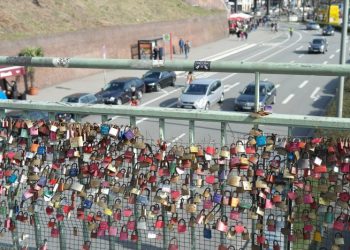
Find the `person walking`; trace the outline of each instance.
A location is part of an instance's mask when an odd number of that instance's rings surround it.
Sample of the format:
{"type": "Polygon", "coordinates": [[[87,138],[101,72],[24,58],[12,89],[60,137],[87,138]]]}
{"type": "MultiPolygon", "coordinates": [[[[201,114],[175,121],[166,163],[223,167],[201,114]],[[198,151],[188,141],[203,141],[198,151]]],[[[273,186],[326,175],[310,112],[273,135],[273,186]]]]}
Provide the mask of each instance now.
{"type": "Polygon", "coordinates": [[[189,51],[190,47],[189,49],[189,44],[187,40],[185,44],[184,45],[184,49],[185,57],[187,60],[189,51]]]}
{"type": "Polygon", "coordinates": [[[179,44],[179,53],[182,54],[184,53],[184,49],[185,43],[183,39],[181,38],[180,37],[179,44]]]}
{"type": "Polygon", "coordinates": [[[186,78],[186,82],[187,84],[191,84],[194,79],[194,76],[192,71],[189,71],[186,78]]]}
{"type": "Polygon", "coordinates": [[[153,59],[156,60],[158,59],[159,54],[159,50],[157,45],[156,44],[153,50],[153,59]]]}
{"type": "Polygon", "coordinates": [[[293,35],[293,28],[291,27],[289,27],[289,32],[291,38],[293,35]]]}

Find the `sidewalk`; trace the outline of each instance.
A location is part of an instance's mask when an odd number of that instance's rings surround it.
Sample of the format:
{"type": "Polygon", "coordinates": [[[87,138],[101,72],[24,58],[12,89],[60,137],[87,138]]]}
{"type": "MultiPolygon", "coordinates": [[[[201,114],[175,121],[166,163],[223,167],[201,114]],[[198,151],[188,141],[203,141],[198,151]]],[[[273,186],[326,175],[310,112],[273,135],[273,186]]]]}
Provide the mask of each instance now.
{"type": "MultiPolygon", "coordinates": [[[[113,79],[123,76],[132,76],[141,77],[145,70],[106,70],[99,73],[79,79],[72,80],[56,85],[41,89],[37,95],[33,96],[28,95],[26,99],[37,101],[60,101],[65,96],[79,92],[85,92],[96,93],[108,82],[113,79]]],[[[228,36],[225,38],[211,43],[196,47],[192,47],[188,56],[188,60],[205,60],[205,58],[219,53],[225,50],[237,48],[246,45],[259,42],[279,36],[284,31],[280,31],[277,33],[272,33],[268,27],[260,27],[257,30],[250,32],[247,40],[240,40],[234,35],[228,36]]],[[[173,54],[173,60],[185,60],[185,54],[173,54]]],[[[177,41],[174,41],[175,46],[177,46],[177,41]]]]}

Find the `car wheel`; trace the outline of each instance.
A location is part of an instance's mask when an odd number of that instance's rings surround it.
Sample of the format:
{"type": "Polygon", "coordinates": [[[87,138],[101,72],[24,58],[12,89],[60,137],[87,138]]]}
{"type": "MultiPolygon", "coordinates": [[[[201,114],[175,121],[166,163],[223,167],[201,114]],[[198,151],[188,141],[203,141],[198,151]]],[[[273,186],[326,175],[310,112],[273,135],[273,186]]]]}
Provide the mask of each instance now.
{"type": "Polygon", "coordinates": [[[122,105],[122,101],[119,97],[116,102],[117,105],[122,105]]]}
{"type": "Polygon", "coordinates": [[[158,92],[161,90],[161,86],[158,82],[158,84],[156,84],[156,86],[155,90],[158,92]]]}
{"type": "Polygon", "coordinates": [[[210,106],[209,102],[205,105],[204,110],[209,110],[210,106]]]}
{"type": "Polygon", "coordinates": [[[222,93],[220,99],[219,98],[219,103],[222,103],[224,100],[224,93],[222,93]]]}
{"type": "Polygon", "coordinates": [[[136,93],[136,97],[139,99],[141,99],[143,95],[142,92],[143,91],[137,91],[136,93]]]}
{"type": "Polygon", "coordinates": [[[273,96],[273,100],[272,100],[271,104],[275,104],[276,102],[276,96],[273,96]]]}
{"type": "Polygon", "coordinates": [[[171,85],[170,86],[174,87],[175,86],[176,78],[175,76],[172,80],[171,85]]]}

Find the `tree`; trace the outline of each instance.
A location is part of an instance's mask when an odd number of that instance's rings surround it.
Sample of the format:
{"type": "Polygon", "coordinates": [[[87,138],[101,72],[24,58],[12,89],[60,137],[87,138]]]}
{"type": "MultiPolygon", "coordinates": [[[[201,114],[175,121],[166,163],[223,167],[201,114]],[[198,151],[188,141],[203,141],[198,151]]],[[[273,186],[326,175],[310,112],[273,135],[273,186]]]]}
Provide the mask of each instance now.
{"type": "MultiPolygon", "coordinates": [[[[20,56],[35,57],[42,57],[44,56],[43,49],[40,47],[28,47],[21,50],[18,55],[20,56]]],[[[28,67],[26,67],[26,73],[29,79],[31,87],[34,87],[34,75],[35,71],[34,67],[30,66],[28,67]]]]}

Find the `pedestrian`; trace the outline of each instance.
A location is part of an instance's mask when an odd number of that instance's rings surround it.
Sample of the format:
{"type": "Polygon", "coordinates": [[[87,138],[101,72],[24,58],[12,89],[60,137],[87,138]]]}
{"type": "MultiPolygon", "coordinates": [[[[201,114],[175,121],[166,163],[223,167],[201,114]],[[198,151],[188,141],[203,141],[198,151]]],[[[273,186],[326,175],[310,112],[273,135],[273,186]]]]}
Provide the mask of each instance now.
{"type": "Polygon", "coordinates": [[[244,38],[247,39],[248,37],[248,32],[244,31],[246,32],[243,32],[244,38]]]}
{"type": "Polygon", "coordinates": [[[8,98],[5,92],[2,88],[1,86],[0,89],[0,99],[8,99],[8,98]]]}
{"type": "Polygon", "coordinates": [[[159,51],[158,47],[156,44],[153,50],[153,59],[156,60],[158,59],[159,51]]]}
{"type": "Polygon", "coordinates": [[[183,39],[181,37],[179,41],[179,46],[180,52],[178,53],[183,54],[184,53],[184,49],[185,43],[183,39]]]}
{"type": "Polygon", "coordinates": [[[278,32],[278,28],[277,21],[274,25],[275,29],[275,32],[278,32]]]}
{"type": "Polygon", "coordinates": [[[194,76],[192,71],[189,71],[186,78],[186,82],[187,84],[191,84],[194,79],[194,76]]]}
{"type": "Polygon", "coordinates": [[[184,51],[186,60],[188,58],[189,48],[190,50],[189,45],[189,44],[187,40],[184,46],[184,51]]]}

